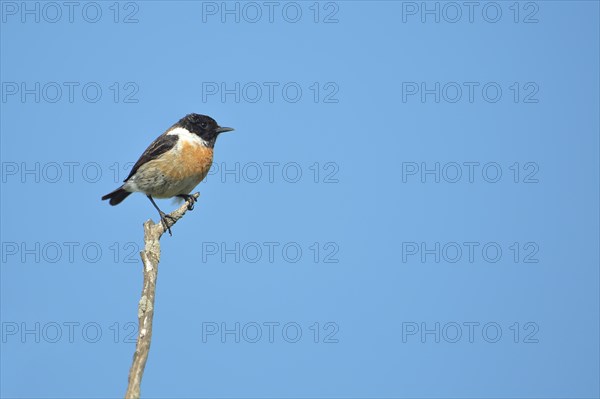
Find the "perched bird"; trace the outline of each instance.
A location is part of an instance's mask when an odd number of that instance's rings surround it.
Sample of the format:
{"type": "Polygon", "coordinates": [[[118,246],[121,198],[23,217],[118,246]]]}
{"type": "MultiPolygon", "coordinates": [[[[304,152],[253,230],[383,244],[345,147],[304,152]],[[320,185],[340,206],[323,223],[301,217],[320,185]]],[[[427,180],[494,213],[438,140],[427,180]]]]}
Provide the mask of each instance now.
{"type": "Polygon", "coordinates": [[[189,210],[193,209],[195,198],[188,194],[206,177],[212,164],[214,145],[219,134],[235,129],[227,127],[220,127],[215,120],[208,116],[193,113],[185,116],[152,142],[135,164],[121,187],[102,197],[102,200],[109,200],[110,205],[116,205],[120,203],[133,192],[140,192],[145,194],[159,213],[162,222],[165,227],[172,234],[166,220],[169,216],[160,210],[153,198],[165,198],[178,197],[185,200],[194,199],[188,206],[189,210]]]}

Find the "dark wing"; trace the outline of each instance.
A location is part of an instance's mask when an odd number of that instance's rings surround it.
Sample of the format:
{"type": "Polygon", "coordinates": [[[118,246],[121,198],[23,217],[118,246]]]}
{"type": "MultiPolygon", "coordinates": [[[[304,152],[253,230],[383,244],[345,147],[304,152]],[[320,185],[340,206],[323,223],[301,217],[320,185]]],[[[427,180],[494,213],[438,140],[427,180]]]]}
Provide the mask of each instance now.
{"type": "Polygon", "coordinates": [[[123,181],[125,182],[131,178],[137,171],[142,165],[152,160],[157,158],[161,155],[173,148],[176,144],[178,140],[178,135],[171,135],[163,134],[153,141],[150,145],[135,164],[127,178],[123,181]]]}

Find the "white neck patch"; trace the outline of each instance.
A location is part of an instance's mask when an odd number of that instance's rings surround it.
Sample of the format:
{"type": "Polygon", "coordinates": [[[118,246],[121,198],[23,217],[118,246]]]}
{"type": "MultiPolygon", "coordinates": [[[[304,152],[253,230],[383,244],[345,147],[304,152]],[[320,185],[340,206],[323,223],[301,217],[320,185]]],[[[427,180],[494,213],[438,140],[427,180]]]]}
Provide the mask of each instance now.
{"type": "Polygon", "coordinates": [[[204,140],[197,135],[190,132],[184,128],[178,127],[169,131],[166,135],[174,135],[178,136],[178,140],[181,142],[187,142],[193,145],[200,145],[208,148],[208,142],[204,140]]]}

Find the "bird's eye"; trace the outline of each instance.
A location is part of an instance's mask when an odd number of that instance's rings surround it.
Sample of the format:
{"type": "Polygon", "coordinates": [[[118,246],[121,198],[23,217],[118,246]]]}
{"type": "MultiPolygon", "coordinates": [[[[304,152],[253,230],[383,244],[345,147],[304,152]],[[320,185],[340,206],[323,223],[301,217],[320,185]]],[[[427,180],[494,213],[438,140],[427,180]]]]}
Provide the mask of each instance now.
{"type": "Polygon", "coordinates": [[[201,125],[202,128],[205,129],[207,128],[207,124],[206,122],[202,122],[201,125]]]}

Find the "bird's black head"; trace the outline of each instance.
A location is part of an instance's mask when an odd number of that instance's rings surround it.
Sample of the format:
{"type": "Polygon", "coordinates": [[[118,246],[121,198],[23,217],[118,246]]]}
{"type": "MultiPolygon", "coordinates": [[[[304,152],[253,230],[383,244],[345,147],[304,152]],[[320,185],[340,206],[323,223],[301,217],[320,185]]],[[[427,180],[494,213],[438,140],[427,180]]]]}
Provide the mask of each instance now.
{"type": "Polygon", "coordinates": [[[192,133],[197,135],[209,144],[210,147],[213,147],[217,137],[221,133],[234,130],[233,128],[225,127],[220,127],[215,120],[208,116],[193,113],[187,115],[176,124],[192,133]]]}

